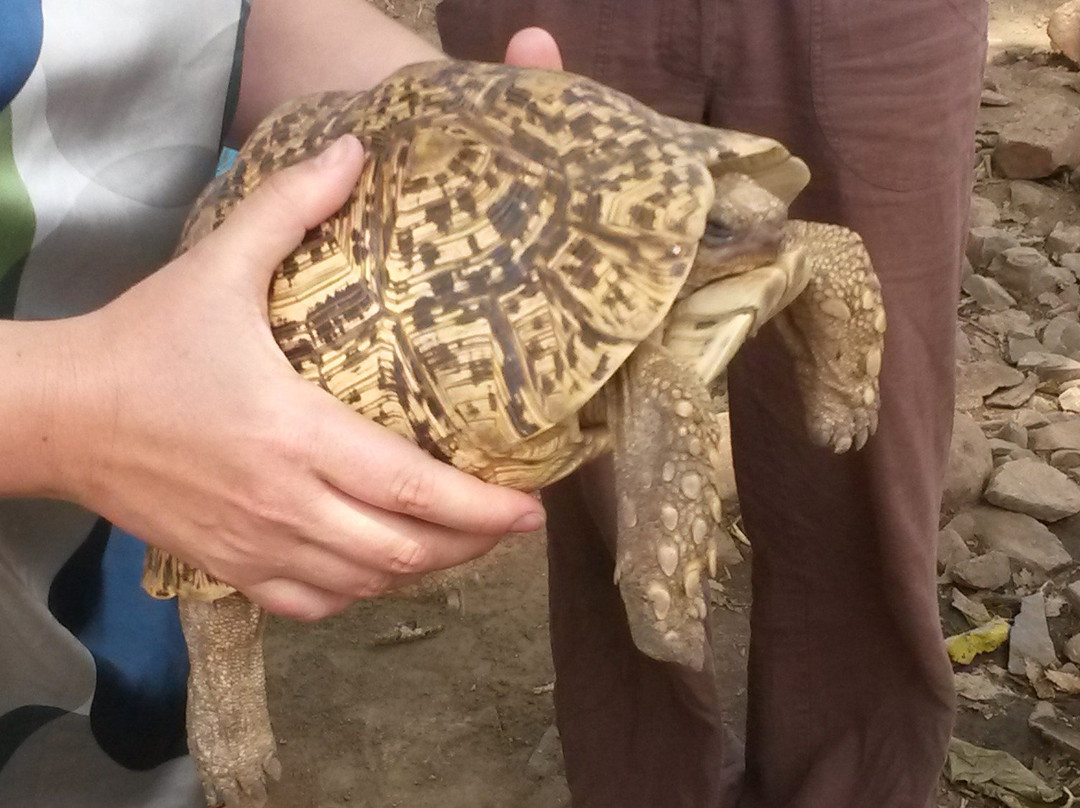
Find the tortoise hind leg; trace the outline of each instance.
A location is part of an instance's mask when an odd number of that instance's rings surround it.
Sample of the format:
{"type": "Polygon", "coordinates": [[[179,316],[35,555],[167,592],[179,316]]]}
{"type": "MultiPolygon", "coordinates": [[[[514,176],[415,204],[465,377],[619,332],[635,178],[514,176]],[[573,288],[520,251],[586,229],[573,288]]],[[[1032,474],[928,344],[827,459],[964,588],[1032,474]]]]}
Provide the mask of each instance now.
{"type": "Polygon", "coordinates": [[[715,573],[718,542],[722,534],[718,475],[720,438],[713,404],[699,376],[657,344],[641,344],[620,371],[609,405],[609,422],[615,434],[615,462],[617,509],[616,574],[634,642],[642,652],[660,660],[678,662],[700,671],[704,663],[707,598],[702,584],[705,572],[715,573]]]}
{"type": "Polygon", "coordinates": [[[794,362],[794,367],[805,406],[808,431],[813,442],[839,452],[861,448],[876,429],[879,403],[879,384],[886,320],[881,288],[859,235],[840,226],[800,221],[788,222],[788,237],[802,248],[812,269],[806,289],[774,319],[794,362]]]}
{"type": "Polygon", "coordinates": [[[190,658],[187,713],[189,750],[195,761],[209,806],[225,805],[231,808],[258,808],[266,804],[266,774],[276,779],[281,775],[267,706],[262,641],[265,619],[264,611],[239,593],[209,601],[180,597],[180,616],[190,658]]]}

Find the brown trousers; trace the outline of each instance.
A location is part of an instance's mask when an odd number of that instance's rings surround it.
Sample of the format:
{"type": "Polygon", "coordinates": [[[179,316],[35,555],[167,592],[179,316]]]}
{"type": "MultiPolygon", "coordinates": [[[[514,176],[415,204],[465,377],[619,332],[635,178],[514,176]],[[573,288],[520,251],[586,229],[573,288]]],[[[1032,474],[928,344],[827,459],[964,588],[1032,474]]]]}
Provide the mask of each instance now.
{"type": "Polygon", "coordinates": [[[734,452],[741,507],[753,547],[753,598],[745,754],[724,732],[713,669],[696,674],[642,657],[631,643],[604,538],[610,516],[594,513],[580,474],[547,490],[552,641],[557,677],[555,704],[575,807],[589,808],[928,808],[953,722],[951,671],[941,643],[935,587],[935,535],[953,411],[954,337],[960,263],[971,189],[972,145],[985,45],[986,3],[980,0],[447,0],[437,10],[444,46],[451,55],[498,61],[512,32],[533,24],[549,29],[561,45],[567,69],[593,76],[677,117],[774,136],[807,161],[815,178],[793,208],[793,216],[845,224],[863,235],[882,280],[888,315],[880,428],[864,451],[837,456],[808,444],[787,355],[768,328],[742,349],[729,373],[734,452]]]}

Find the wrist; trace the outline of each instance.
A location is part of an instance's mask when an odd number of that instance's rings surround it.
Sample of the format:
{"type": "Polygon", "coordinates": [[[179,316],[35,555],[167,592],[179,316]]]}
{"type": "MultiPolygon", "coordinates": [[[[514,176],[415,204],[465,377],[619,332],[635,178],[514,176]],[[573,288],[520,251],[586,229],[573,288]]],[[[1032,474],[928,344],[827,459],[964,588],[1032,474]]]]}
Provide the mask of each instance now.
{"type": "Polygon", "coordinates": [[[99,371],[89,361],[87,317],[49,321],[10,321],[0,323],[0,367],[4,368],[0,394],[0,454],[5,459],[0,465],[0,496],[46,497],[82,501],[90,456],[86,449],[97,436],[84,417],[94,409],[86,399],[87,389],[99,371]]]}

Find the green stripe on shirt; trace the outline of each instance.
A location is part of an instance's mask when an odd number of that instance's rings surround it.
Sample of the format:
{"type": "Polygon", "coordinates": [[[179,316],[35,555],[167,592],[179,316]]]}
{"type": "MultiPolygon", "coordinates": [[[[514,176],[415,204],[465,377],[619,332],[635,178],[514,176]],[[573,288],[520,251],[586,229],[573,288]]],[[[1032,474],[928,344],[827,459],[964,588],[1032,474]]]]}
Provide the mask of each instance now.
{"type": "Polygon", "coordinates": [[[0,317],[10,317],[14,310],[15,294],[22,265],[32,246],[35,229],[35,217],[31,200],[16,168],[13,151],[11,108],[0,109],[0,317]]]}

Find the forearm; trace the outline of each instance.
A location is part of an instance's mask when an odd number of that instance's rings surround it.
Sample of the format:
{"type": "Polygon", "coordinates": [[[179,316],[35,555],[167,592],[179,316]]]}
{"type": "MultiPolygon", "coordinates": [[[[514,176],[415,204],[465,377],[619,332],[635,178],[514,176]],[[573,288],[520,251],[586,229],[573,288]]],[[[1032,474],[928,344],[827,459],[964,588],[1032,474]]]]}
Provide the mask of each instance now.
{"type": "Polygon", "coordinates": [[[0,321],[0,368],[4,369],[0,389],[0,497],[18,496],[71,497],[73,469],[63,460],[71,426],[58,414],[68,410],[67,401],[88,369],[79,366],[73,348],[76,319],[41,322],[0,321]]]}
{"type": "Polygon", "coordinates": [[[400,67],[412,63],[445,57],[438,49],[384,15],[364,0],[253,0],[245,36],[243,67],[238,105],[229,135],[232,142],[241,143],[257,122],[282,102],[311,92],[339,89],[363,89],[372,86],[400,67]]]}

